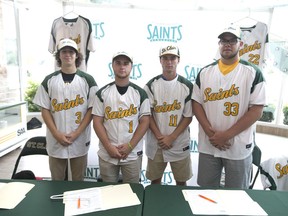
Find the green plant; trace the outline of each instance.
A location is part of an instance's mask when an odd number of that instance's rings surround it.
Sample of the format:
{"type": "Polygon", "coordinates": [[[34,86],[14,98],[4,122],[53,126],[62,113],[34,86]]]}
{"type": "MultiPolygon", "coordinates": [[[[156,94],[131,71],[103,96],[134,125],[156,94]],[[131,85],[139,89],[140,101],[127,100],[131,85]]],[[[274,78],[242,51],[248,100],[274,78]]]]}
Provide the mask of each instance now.
{"type": "Polygon", "coordinates": [[[28,111],[31,112],[40,112],[40,107],[37,105],[33,103],[33,99],[35,95],[39,85],[38,83],[31,81],[29,81],[28,84],[29,84],[25,92],[25,100],[28,104],[28,111]]]}
{"type": "Polygon", "coordinates": [[[283,122],[283,124],[288,125],[288,105],[285,105],[283,108],[284,117],[283,122]]]}
{"type": "Polygon", "coordinates": [[[258,120],[261,121],[268,122],[272,122],[274,119],[275,106],[272,104],[268,104],[268,106],[264,107],[262,117],[258,120]]]}

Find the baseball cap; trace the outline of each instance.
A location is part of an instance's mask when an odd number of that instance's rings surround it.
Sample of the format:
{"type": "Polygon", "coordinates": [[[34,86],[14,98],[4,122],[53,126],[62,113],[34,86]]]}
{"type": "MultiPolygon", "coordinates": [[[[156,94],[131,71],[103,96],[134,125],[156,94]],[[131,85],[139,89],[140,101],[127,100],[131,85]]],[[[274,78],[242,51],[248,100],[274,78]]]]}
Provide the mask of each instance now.
{"type": "Polygon", "coordinates": [[[129,59],[133,64],[133,57],[131,55],[124,51],[120,51],[118,52],[117,52],[113,55],[112,60],[113,61],[116,57],[121,56],[126,56],[128,59],[129,57],[129,59]]]}
{"type": "Polygon", "coordinates": [[[226,28],[219,34],[218,38],[220,38],[224,35],[223,34],[227,33],[231,33],[232,34],[236,37],[240,39],[241,39],[241,31],[240,27],[232,25],[226,28]]]}
{"type": "Polygon", "coordinates": [[[179,58],[180,56],[179,48],[177,46],[171,45],[170,45],[160,48],[159,57],[161,57],[161,56],[169,54],[178,56],[179,58]]]}
{"type": "Polygon", "coordinates": [[[78,47],[75,41],[74,41],[70,39],[66,38],[61,40],[60,40],[57,49],[58,47],[58,51],[64,48],[65,47],[70,47],[74,48],[74,49],[78,54],[78,47]]]}

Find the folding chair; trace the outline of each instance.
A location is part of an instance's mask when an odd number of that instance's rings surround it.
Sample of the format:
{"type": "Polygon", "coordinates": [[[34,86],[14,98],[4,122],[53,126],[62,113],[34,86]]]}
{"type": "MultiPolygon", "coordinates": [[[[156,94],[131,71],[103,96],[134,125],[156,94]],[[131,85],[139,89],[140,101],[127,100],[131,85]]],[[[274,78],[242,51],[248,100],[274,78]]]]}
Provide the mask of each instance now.
{"type": "Polygon", "coordinates": [[[23,148],[16,161],[12,175],[12,179],[14,178],[17,172],[18,166],[20,161],[22,157],[32,155],[44,155],[48,156],[48,154],[46,148],[46,137],[44,136],[35,136],[37,137],[33,137],[26,141],[26,142],[23,148]]]}
{"type": "Polygon", "coordinates": [[[255,183],[260,171],[260,166],[262,153],[259,147],[255,144],[254,147],[252,154],[252,158],[253,158],[252,162],[257,168],[257,170],[254,176],[253,173],[253,167],[252,165],[251,172],[251,179],[249,189],[253,189],[255,183]]]}

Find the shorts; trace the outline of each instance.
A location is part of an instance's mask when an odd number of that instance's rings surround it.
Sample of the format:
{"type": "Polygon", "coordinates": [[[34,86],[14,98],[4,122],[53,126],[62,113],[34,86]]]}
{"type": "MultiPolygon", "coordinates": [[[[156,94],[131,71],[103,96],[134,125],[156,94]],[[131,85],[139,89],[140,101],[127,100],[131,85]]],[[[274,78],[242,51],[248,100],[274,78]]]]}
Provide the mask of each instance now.
{"type": "MultiPolygon", "coordinates": [[[[191,160],[190,155],[181,160],[177,161],[169,162],[175,180],[179,182],[185,182],[191,178],[192,176],[192,164],[191,160]]],[[[157,179],[162,178],[164,172],[167,166],[168,162],[164,162],[162,151],[161,149],[158,149],[155,156],[153,160],[152,161],[149,157],[148,160],[146,174],[147,178],[152,181],[157,179]]]]}
{"type": "Polygon", "coordinates": [[[139,156],[136,160],[125,162],[121,162],[117,165],[105,161],[99,157],[99,165],[101,177],[102,178],[104,182],[118,182],[120,174],[120,170],[121,171],[123,180],[123,183],[139,183],[140,181],[140,177],[142,161],[142,156],[139,156]]]}

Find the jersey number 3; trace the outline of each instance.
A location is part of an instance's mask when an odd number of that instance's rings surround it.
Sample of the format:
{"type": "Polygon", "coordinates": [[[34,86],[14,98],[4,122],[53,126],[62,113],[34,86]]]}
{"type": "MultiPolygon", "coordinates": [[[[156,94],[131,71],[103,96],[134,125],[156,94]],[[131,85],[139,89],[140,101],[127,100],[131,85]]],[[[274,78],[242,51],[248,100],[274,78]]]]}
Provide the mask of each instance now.
{"type": "Polygon", "coordinates": [[[81,122],[82,112],[76,112],[75,115],[77,118],[75,121],[76,124],[80,124],[81,122]]]}

